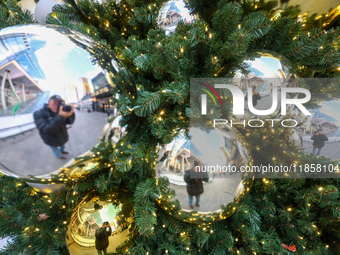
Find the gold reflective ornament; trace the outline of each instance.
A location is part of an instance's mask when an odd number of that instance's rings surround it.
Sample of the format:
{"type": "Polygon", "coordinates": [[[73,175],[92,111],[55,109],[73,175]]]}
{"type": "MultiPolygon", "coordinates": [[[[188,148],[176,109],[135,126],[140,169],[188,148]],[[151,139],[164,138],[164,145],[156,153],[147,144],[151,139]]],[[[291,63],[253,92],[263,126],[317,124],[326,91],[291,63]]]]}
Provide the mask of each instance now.
{"type": "Polygon", "coordinates": [[[103,200],[90,194],[77,206],[71,218],[66,234],[66,240],[67,246],[71,255],[76,255],[80,254],[85,255],[90,255],[97,254],[97,248],[102,249],[107,248],[107,253],[112,253],[117,251],[117,247],[124,243],[124,241],[128,240],[129,228],[131,222],[121,218],[120,210],[119,206],[112,205],[110,199],[103,200]]]}
{"type": "Polygon", "coordinates": [[[240,173],[241,168],[252,165],[252,159],[248,152],[246,143],[243,137],[233,128],[227,125],[225,125],[209,130],[205,130],[198,128],[190,128],[190,138],[186,137],[183,133],[173,139],[171,143],[165,145],[160,149],[156,169],[156,173],[159,184],[164,192],[157,201],[163,209],[178,219],[197,224],[205,223],[209,223],[222,220],[232,215],[246,197],[252,185],[253,177],[251,173],[240,173]],[[162,187],[163,183],[163,178],[167,179],[170,184],[167,188],[162,187]],[[175,195],[170,191],[174,189],[175,195]]]}
{"type": "Polygon", "coordinates": [[[60,26],[44,25],[23,25],[5,28],[0,30],[0,72],[1,79],[0,90],[0,171],[7,175],[25,179],[31,182],[46,184],[62,183],[68,178],[77,178],[97,167],[94,159],[88,160],[81,166],[77,165],[79,157],[92,154],[91,149],[98,143],[98,139],[102,136],[102,128],[107,122],[107,116],[110,100],[114,97],[121,95],[132,97],[136,95],[136,89],[126,70],[117,57],[107,47],[80,33],[60,26]],[[53,181],[51,176],[56,176],[53,181]]]}

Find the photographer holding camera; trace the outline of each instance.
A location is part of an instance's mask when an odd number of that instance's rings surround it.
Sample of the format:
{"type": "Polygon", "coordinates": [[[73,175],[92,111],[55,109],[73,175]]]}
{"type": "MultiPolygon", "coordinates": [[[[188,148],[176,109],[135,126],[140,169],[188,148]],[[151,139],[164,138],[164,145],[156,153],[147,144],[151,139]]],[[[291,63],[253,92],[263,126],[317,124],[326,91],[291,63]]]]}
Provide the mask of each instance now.
{"type": "Polygon", "coordinates": [[[98,255],[107,255],[107,248],[109,245],[109,236],[111,236],[112,232],[112,230],[109,222],[107,221],[102,224],[102,227],[96,230],[95,235],[96,239],[95,240],[95,246],[97,250],[98,255]]]}
{"type": "Polygon", "coordinates": [[[315,152],[317,148],[317,155],[320,155],[321,151],[321,150],[324,146],[326,141],[328,141],[328,137],[324,134],[322,129],[320,129],[314,132],[312,138],[311,136],[311,140],[315,141],[313,143],[313,155],[315,152]]]}
{"type": "Polygon", "coordinates": [[[68,140],[68,134],[66,124],[73,124],[75,119],[74,108],[69,105],[65,105],[64,101],[61,97],[57,95],[52,95],[49,100],[47,104],[44,104],[43,108],[35,112],[33,116],[36,126],[43,141],[50,147],[57,158],[62,159],[66,159],[66,157],[61,154],[69,154],[65,149],[65,144],[68,140]]]}

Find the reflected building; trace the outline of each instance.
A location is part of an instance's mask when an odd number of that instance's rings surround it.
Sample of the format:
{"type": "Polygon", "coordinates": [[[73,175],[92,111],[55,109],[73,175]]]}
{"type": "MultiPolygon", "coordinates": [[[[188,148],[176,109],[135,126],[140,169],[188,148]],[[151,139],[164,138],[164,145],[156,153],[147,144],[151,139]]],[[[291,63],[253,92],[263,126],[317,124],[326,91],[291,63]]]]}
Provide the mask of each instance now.
{"type": "Polygon", "coordinates": [[[104,73],[100,73],[90,81],[92,82],[94,88],[94,92],[92,98],[96,100],[92,100],[93,102],[93,109],[96,111],[108,112],[109,111],[110,103],[110,99],[111,99],[113,95],[111,91],[110,90],[111,86],[110,85],[106,79],[104,73]]]}
{"type": "Polygon", "coordinates": [[[33,108],[27,109],[26,105],[34,103],[29,100],[35,98],[42,90],[39,88],[38,79],[44,79],[46,78],[38,62],[35,52],[46,46],[46,41],[42,38],[33,34],[17,33],[11,33],[0,36],[0,69],[1,95],[0,116],[10,115],[18,102],[23,102],[18,107],[17,111],[24,113],[28,113],[33,108]]]}
{"type": "Polygon", "coordinates": [[[137,94],[135,85],[133,81],[130,77],[125,68],[118,58],[107,48],[99,44],[93,45],[96,43],[87,37],[76,31],[66,29],[62,27],[58,27],[58,31],[68,35],[70,40],[75,44],[85,50],[90,54],[90,58],[93,65],[98,65],[103,70],[93,77],[90,77],[92,88],[89,94],[79,97],[77,104],[79,109],[90,111],[109,112],[111,111],[110,98],[115,97],[116,93],[123,92],[127,95],[136,96],[137,94]]]}
{"type": "Polygon", "coordinates": [[[178,22],[182,21],[186,23],[191,23],[195,21],[196,17],[196,16],[191,14],[189,10],[186,8],[185,3],[183,0],[176,0],[174,1],[169,1],[165,3],[164,3],[159,12],[159,14],[157,20],[158,27],[163,28],[166,32],[166,34],[169,34],[175,32],[178,22]]]}
{"type": "Polygon", "coordinates": [[[11,136],[35,128],[33,121],[32,114],[35,110],[39,109],[47,100],[49,96],[39,86],[38,80],[46,78],[36,56],[36,52],[46,46],[46,42],[42,37],[27,33],[9,33],[0,35],[0,82],[1,86],[0,91],[1,96],[0,99],[0,138],[11,136]],[[9,116],[18,116],[14,120],[9,116]]]}
{"type": "Polygon", "coordinates": [[[337,124],[337,119],[334,118],[324,113],[320,112],[320,110],[318,109],[312,109],[309,111],[313,114],[307,119],[306,123],[302,126],[302,132],[305,134],[311,134],[315,131],[321,129],[323,130],[324,134],[331,136],[338,137],[340,133],[340,128],[337,124]]]}
{"type": "Polygon", "coordinates": [[[117,227],[117,221],[115,217],[120,209],[106,202],[101,201],[95,202],[91,200],[85,204],[77,208],[76,213],[73,214],[70,225],[70,234],[75,242],[79,245],[83,247],[95,247],[95,231],[100,228],[105,221],[109,221],[113,232],[117,227]]]}

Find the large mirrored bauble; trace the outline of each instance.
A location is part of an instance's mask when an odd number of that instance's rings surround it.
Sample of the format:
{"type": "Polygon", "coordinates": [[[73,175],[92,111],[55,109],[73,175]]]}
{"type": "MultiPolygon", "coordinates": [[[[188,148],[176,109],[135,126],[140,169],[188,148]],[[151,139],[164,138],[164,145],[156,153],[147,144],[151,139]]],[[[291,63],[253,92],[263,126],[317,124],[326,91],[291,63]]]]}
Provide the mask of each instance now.
{"type": "MultiPolygon", "coordinates": [[[[314,142],[311,138],[316,131],[319,138],[320,130],[322,130],[322,135],[326,136],[329,139],[325,143],[321,150],[320,155],[329,158],[333,160],[340,160],[340,98],[330,98],[332,99],[322,100],[318,101],[318,106],[311,107],[307,107],[307,109],[312,115],[308,116],[307,120],[300,128],[302,132],[302,136],[304,141],[303,145],[305,152],[309,153],[313,153],[313,144],[314,142]]],[[[317,150],[314,152],[317,153],[317,150]]]]}
{"type": "Polygon", "coordinates": [[[198,223],[224,219],[232,214],[246,196],[251,187],[252,179],[251,175],[241,173],[239,168],[252,164],[252,160],[248,152],[244,138],[233,128],[224,124],[225,126],[206,131],[199,128],[190,128],[190,139],[182,134],[174,138],[172,142],[164,146],[159,152],[158,162],[156,168],[156,174],[158,178],[167,178],[170,184],[169,188],[175,190],[176,195],[171,198],[164,196],[158,201],[163,208],[169,212],[176,209],[180,212],[173,212],[174,216],[180,215],[180,219],[191,222],[198,223]],[[171,203],[178,200],[180,204],[180,208],[176,208],[171,203]],[[193,201],[190,205],[189,198],[193,194],[193,201]],[[194,197],[199,195],[199,201],[194,197]],[[191,213],[196,210],[198,213],[191,213]],[[187,217],[183,217],[187,212],[187,217]]]}
{"type": "Polygon", "coordinates": [[[127,240],[129,231],[128,228],[130,223],[124,220],[125,224],[118,216],[120,210],[119,206],[112,205],[111,200],[101,200],[96,197],[87,196],[76,208],[73,214],[66,233],[66,241],[70,255],[79,255],[77,254],[88,255],[97,254],[96,246],[95,245],[96,239],[95,235],[96,231],[101,228],[104,222],[110,222],[110,227],[104,231],[109,237],[109,245],[106,252],[111,253],[116,252],[117,247],[127,240]]]}
{"type": "Polygon", "coordinates": [[[251,114],[254,111],[249,111],[248,104],[248,97],[252,96],[253,107],[257,110],[266,110],[273,109],[276,116],[279,112],[281,103],[281,88],[286,86],[291,76],[289,69],[290,67],[288,61],[283,57],[273,53],[260,52],[255,54],[252,58],[244,61],[243,64],[244,69],[236,71],[236,72],[232,82],[243,91],[245,99],[245,110],[251,114]],[[278,98],[277,105],[273,104],[273,99],[278,98]]]}
{"type": "Polygon", "coordinates": [[[169,1],[165,3],[164,3],[159,12],[159,14],[157,20],[158,27],[163,28],[168,36],[171,33],[175,32],[178,24],[178,22],[182,21],[186,23],[191,23],[195,21],[196,20],[196,16],[191,14],[190,10],[185,6],[185,2],[182,0],[178,0],[174,1],[169,1]]]}
{"type": "MultiPolygon", "coordinates": [[[[134,91],[134,85],[120,61],[104,46],[77,32],[61,26],[27,25],[5,28],[0,31],[0,101],[0,168],[5,174],[29,179],[30,176],[47,181],[52,174],[57,175],[61,169],[67,168],[73,164],[75,158],[90,153],[91,148],[95,146],[102,135],[102,128],[107,122],[107,113],[110,99],[117,95],[117,90],[129,93],[134,91]],[[66,125],[66,119],[53,112],[48,102],[52,95],[58,95],[63,99],[65,104],[75,107],[75,119],[72,125],[66,125]],[[64,159],[57,158],[50,146],[51,141],[59,141],[61,128],[63,136],[68,132],[68,139],[65,145],[65,150],[70,154],[61,154],[64,159]],[[43,107],[49,115],[42,115],[42,123],[50,123],[50,126],[42,126],[39,133],[32,115],[43,107]],[[58,132],[53,131],[57,125],[58,132]]],[[[80,175],[89,169],[87,163],[84,169],[78,168],[67,171],[66,176],[80,175]]],[[[53,101],[51,105],[59,105],[57,101],[53,101]]]]}

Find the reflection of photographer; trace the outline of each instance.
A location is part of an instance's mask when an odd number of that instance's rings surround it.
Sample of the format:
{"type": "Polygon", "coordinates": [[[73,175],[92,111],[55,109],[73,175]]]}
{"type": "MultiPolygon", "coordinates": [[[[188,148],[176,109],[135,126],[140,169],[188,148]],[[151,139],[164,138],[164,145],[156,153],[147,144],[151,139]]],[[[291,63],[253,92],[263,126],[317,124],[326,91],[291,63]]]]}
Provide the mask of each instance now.
{"type": "Polygon", "coordinates": [[[313,143],[313,155],[315,152],[318,148],[317,155],[320,155],[321,150],[324,146],[325,145],[325,141],[328,141],[328,137],[327,136],[323,134],[323,130],[322,129],[318,129],[320,130],[315,131],[312,137],[311,136],[311,140],[315,141],[313,143]]]}
{"type": "Polygon", "coordinates": [[[63,99],[57,95],[53,95],[43,107],[39,110],[34,113],[34,120],[40,135],[45,144],[49,145],[56,157],[62,159],[67,159],[60,154],[69,154],[65,150],[65,144],[68,140],[68,134],[66,124],[71,124],[75,121],[74,107],[69,105],[65,105],[63,99]]]}
{"type": "Polygon", "coordinates": [[[253,106],[256,106],[257,105],[257,101],[261,99],[261,97],[255,86],[252,86],[252,96],[253,106]]]}
{"type": "Polygon", "coordinates": [[[109,245],[109,236],[111,236],[112,231],[109,221],[108,223],[107,221],[103,223],[101,228],[97,229],[95,233],[96,240],[95,241],[95,246],[97,250],[98,254],[99,255],[103,255],[101,254],[107,255],[107,248],[109,245]]]}
{"type": "Polygon", "coordinates": [[[196,198],[196,206],[200,208],[200,197],[204,192],[203,181],[205,182],[209,182],[209,177],[207,172],[201,172],[200,169],[200,163],[197,161],[193,161],[193,166],[190,170],[186,170],[184,176],[184,180],[187,184],[187,190],[189,201],[189,207],[194,210],[193,203],[193,196],[197,197],[196,198]]]}

